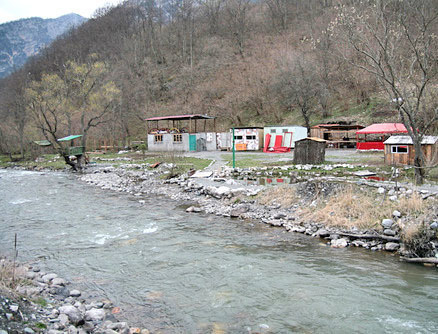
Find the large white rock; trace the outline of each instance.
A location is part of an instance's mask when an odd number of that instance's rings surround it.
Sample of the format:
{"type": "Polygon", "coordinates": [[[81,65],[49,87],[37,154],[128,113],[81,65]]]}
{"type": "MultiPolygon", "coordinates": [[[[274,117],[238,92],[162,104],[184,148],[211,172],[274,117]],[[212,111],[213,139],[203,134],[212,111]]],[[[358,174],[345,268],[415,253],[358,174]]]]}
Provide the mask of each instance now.
{"type": "Polygon", "coordinates": [[[106,310],[93,308],[85,312],[85,320],[90,321],[100,321],[104,319],[105,317],[105,311],[106,310]]]}
{"type": "Polygon", "coordinates": [[[63,314],[67,315],[71,323],[76,324],[80,323],[83,319],[81,312],[75,307],[72,305],[70,305],[60,306],[59,311],[62,315],[63,314]]]}
{"type": "Polygon", "coordinates": [[[334,248],[344,248],[348,246],[348,243],[346,239],[342,238],[340,239],[332,240],[331,243],[331,247],[334,248]]]}

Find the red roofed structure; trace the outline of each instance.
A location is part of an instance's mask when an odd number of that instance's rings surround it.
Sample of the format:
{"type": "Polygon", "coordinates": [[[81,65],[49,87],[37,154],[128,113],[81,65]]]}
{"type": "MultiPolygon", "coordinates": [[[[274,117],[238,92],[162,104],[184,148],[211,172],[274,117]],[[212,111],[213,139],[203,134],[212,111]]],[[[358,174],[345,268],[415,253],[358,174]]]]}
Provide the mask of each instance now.
{"type": "Polygon", "coordinates": [[[403,124],[399,123],[377,123],[357,131],[357,144],[356,148],[359,150],[384,150],[384,146],[383,142],[387,139],[394,134],[404,134],[408,132],[406,128],[403,124]],[[363,140],[359,135],[364,135],[363,140]],[[375,135],[373,136],[367,136],[368,135],[375,135]]]}

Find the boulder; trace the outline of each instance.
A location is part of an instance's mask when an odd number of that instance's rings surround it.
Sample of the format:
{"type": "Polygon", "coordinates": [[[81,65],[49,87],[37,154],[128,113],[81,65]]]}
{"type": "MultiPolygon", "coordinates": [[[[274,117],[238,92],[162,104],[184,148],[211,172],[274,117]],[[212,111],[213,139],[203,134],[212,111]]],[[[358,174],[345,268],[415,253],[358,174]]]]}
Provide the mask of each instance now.
{"type": "Polygon", "coordinates": [[[230,217],[235,218],[239,217],[243,214],[248,212],[249,210],[250,209],[246,206],[241,206],[236,208],[235,208],[230,211],[230,217]]]}
{"type": "Polygon", "coordinates": [[[69,296],[73,297],[77,297],[81,296],[81,292],[78,290],[75,289],[71,291],[70,292],[69,296]]]}
{"type": "Polygon", "coordinates": [[[105,310],[103,309],[99,309],[93,308],[85,312],[85,320],[90,321],[100,321],[104,320],[105,316],[105,310]]]}
{"type": "Polygon", "coordinates": [[[341,239],[332,240],[331,243],[331,247],[334,248],[344,248],[348,246],[348,241],[344,238],[339,238],[341,239]]]}
{"type": "Polygon", "coordinates": [[[391,219],[383,219],[381,224],[384,229],[390,229],[394,223],[395,222],[391,219]]]}
{"type": "Polygon", "coordinates": [[[317,236],[323,238],[328,237],[330,236],[330,232],[329,232],[325,229],[322,228],[318,230],[314,233],[314,236],[317,236]]]}
{"type": "Polygon", "coordinates": [[[64,279],[56,277],[56,278],[53,279],[51,283],[53,284],[51,285],[65,286],[67,283],[64,279]]]}
{"type": "Polygon", "coordinates": [[[67,315],[70,322],[76,325],[78,325],[83,323],[83,317],[81,313],[77,308],[72,305],[64,305],[59,308],[59,312],[62,314],[63,314],[67,315]]]}
{"type": "Polygon", "coordinates": [[[58,275],[53,273],[49,273],[51,274],[47,274],[42,277],[43,282],[48,284],[54,279],[58,277],[58,275]]]}
{"type": "Polygon", "coordinates": [[[385,250],[390,251],[395,251],[399,249],[400,247],[401,246],[397,243],[391,242],[389,242],[385,244],[385,250]]]}
{"type": "Polygon", "coordinates": [[[396,234],[397,233],[393,230],[389,229],[385,229],[383,232],[384,235],[389,236],[395,236],[396,234]]]}
{"type": "Polygon", "coordinates": [[[401,217],[401,213],[397,210],[394,210],[392,214],[394,218],[400,218],[401,217]]]}

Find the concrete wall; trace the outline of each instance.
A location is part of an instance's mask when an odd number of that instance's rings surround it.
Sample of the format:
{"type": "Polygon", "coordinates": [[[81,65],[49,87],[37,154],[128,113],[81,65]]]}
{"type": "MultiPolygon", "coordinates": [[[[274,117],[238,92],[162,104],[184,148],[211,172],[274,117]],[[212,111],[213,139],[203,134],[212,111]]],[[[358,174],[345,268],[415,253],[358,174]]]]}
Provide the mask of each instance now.
{"type": "MultiPolygon", "coordinates": [[[[178,134],[161,134],[162,138],[162,142],[155,141],[155,135],[151,134],[148,134],[148,151],[186,152],[190,150],[189,134],[185,133],[180,134],[182,138],[182,142],[178,142],[174,141],[174,135],[178,134]]],[[[217,142],[216,133],[194,133],[196,134],[191,134],[196,136],[197,147],[196,151],[203,151],[201,150],[213,151],[217,150],[217,142]]]]}
{"type": "Polygon", "coordinates": [[[163,141],[161,142],[155,141],[155,135],[151,134],[148,134],[148,151],[169,151],[178,152],[189,151],[189,134],[183,132],[182,137],[182,142],[174,142],[174,134],[161,134],[163,141]]]}
{"type": "Polygon", "coordinates": [[[303,139],[307,137],[307,128],[300,126],[271,126],[267,127],[264,127],[264,138],[268,132],[271,136],[270,142],[268,147],[273,147],[275,144],[275,139],[276,135],[283,135],[283,143],[284,147],[288,147],[293,148],[295,147],[295,142],[299,140],[303,139]],[[292,144],[290,144],[290,138],[288,134],[285,141],[284,135],[284,131],[287,132],[292,132],[292,144]]]}

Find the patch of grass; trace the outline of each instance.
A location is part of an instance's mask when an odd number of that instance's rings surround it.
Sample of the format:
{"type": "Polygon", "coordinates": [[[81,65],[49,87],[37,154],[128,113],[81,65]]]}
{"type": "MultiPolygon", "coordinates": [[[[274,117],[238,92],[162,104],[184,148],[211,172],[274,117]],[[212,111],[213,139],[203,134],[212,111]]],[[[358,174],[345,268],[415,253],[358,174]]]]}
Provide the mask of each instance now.
{"type": "MultiPolygon", "coordinates": [[[[244,156],[237,153],[236,154],[236,158],[235,160],[236,164],[236,168],[244,168],[257,167],[264,166],[265,160],[259,156],[246,154],[244,156]]],[[[232,160],[233,162],[232,154],[224,154],[220,157],[225,161],[226,161],[229,166],[232,166],[232,160]]]]}
{"type": "Polygon", "coordinates": [[[284,186],[280,186],[269,188],[258,194],[256,198],[258,203],[264,205],[269,205],[278,204],[284,208],[290,207],[298,201],[299,199],[296,193],[296,191],[293,187],[282,185],[284,186]]]}
{"type": "Polygon", "coordinates": [[[48,303],[47,303],[46,299],[43,298],[43,297],[39,297],[33,301],[34,303],[39,305],[43,307],[46,307],[48,303]]]}
{"type": "Polygon", "coordinates": [[[39,322],[35,324],[35,327],[39,329],[46,329],[47,327],[47,325],[43,323],[39,322]]]}

